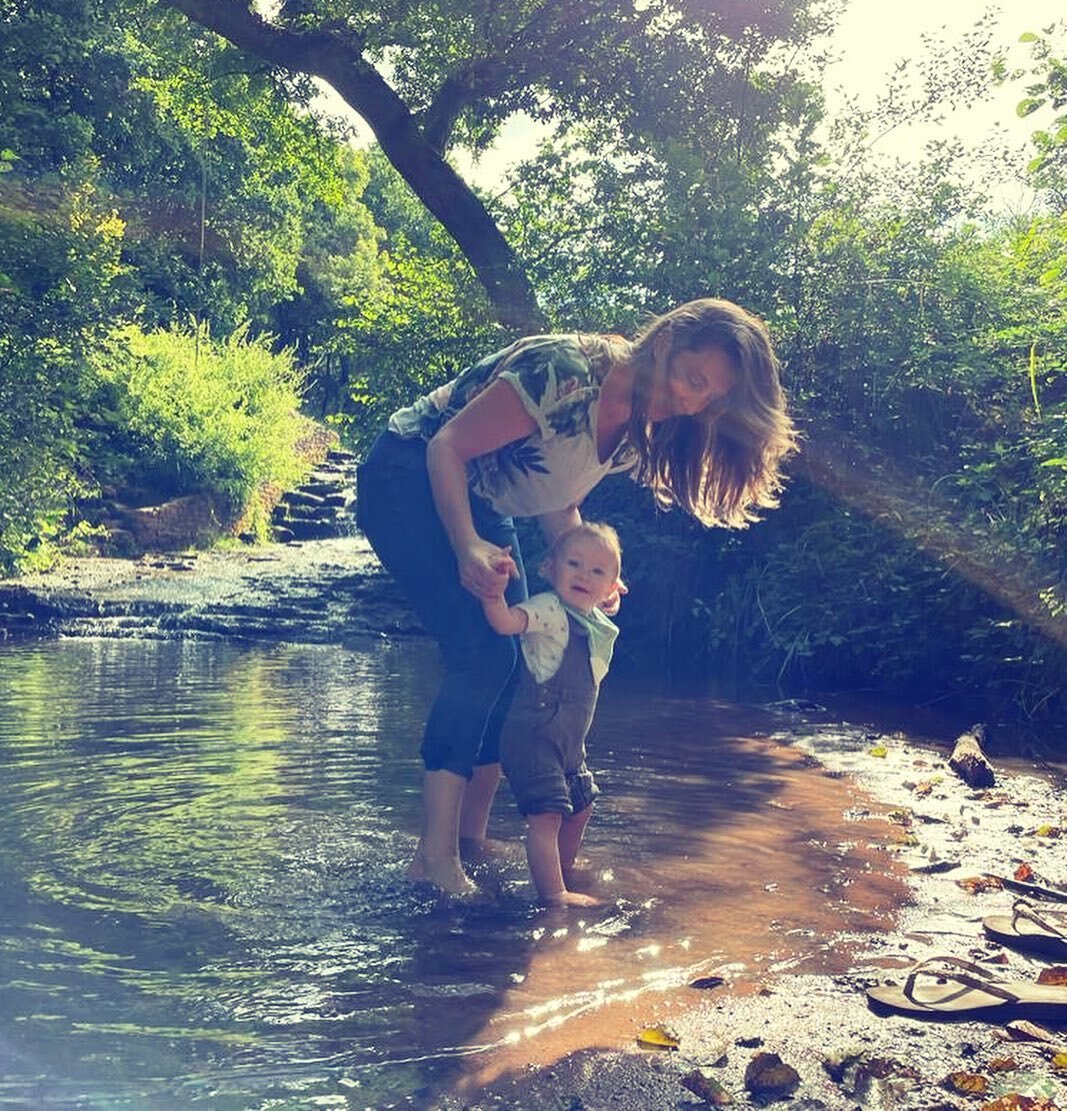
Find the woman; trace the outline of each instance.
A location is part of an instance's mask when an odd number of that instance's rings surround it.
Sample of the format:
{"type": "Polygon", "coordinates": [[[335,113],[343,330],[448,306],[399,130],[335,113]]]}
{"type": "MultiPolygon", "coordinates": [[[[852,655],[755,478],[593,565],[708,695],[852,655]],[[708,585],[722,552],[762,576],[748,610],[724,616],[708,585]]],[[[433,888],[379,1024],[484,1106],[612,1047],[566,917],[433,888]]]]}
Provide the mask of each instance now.
{"type": "MultiPolygon", "coordinates": [[[[728,301],[704,299],[687,303],[653,320],[632,343],[617,337],[561,335],[523,338],[462,372],[457,378],[394,414],[358,472],[358,521],[383,563],[407,592],[422,622],[441,646],[447,671],[424,728],[423,830],[407,876],[458,894],[473,889],[459,858],[459,839],[484,842],[490,805],[499,781],[498,739],[512,692],[517,655],[514,640],[496,635],[483,616],[480,599],[498,596],[502,585],[511,606],[527,596],[526,579],[512,517],[536,517],[548,541],[580,523],[579,503],[609,473],[626,472],[650,488],[660,506],[678,505],[705,524],[740,528],[755,519],[754,509],[776,505],[782,460],[797,447],[769,337],[763,322],[728,301]]],[[[604,608],[618,610],[617,596],[604,608]]]]}

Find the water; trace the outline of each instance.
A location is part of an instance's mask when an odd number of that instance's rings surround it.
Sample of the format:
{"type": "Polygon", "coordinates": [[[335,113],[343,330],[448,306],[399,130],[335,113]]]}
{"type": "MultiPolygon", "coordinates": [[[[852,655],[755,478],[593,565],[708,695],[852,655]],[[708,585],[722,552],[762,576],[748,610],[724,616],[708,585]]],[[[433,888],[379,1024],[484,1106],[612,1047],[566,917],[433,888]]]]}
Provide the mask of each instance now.
{"type": "Polygon", "coordinates": [[[417,732],[438,674],[433,646],[419,642],[370,644],[365,651],[323,646],[242,647],[218,642],[71,639],[0,648],[0,1107],[277,1109],[419,1106],[455,1082],[482,1083],[519,1064],[548,1061],[578,1046],[626,1044],[640,1025],[694,994],[688,980],[713,973],[752,980],[779,968],[832,969],[844,962],[850,939],[882,926],[901,896],[900,882],[879,845],[886,838],[879,822],[852,820],[852,787],[767,735],[782,723],[743,706],[651,694],[610,675],[589,748],[604,793],[587,835],[588,879],[607,904],[593,913],[537,910],[520,853],[521,823],[504,787],[494,810],[492,833],[506,842],[498,858],[476,869],[483,894],[465,902],[440,898],[403,881],[418,822],[417,732]]]}

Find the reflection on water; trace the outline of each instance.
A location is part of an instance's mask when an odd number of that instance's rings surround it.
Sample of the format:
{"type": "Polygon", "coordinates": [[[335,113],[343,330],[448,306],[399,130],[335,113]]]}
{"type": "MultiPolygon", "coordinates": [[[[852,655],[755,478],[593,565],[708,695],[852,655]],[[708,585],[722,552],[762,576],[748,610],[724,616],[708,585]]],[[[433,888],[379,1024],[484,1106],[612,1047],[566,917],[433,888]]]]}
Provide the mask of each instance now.
{"type": "Polygon", "coordinates": [[[402,879],[418,820],[416,732],[437,675],[433,648],[419,643],[355,651],[319,646],[244,647],[190,642],[71,640],[2,648],[0,657],[0,1105],[105,1108],[406,1107],[465,1072],[468,1082],[584,1045],[621,1045],[656,1007],[671,1006],[695,974],[836,966],[842,932],[876,927],[900,892],[871,841],[880,831],[846,818],[850,789],[792,750],[760,737],[774,727],[755,712],[705,700],[644,697],[610,676],[589,747],[604,794],[586,840],[591,884],[608,902],[597,912],[542,912],[534,908],[519,843],[521,824],[505,788],[494,812],[494,833],[508,842],[498,859],[478,869],[483,895],[459,903],[413,888],[402,879]]]}

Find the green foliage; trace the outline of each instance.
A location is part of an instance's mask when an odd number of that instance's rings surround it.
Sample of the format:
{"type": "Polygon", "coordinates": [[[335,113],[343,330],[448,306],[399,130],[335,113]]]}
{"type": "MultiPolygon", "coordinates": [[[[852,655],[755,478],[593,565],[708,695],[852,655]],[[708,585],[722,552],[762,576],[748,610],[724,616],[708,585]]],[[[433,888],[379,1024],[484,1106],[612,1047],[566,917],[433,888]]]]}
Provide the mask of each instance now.
{"type": "Polygon", "coordinates": [[[131,325],[117,330],[93,360],[99,380],[98,410],[112,414],[111,438],[118,441],[128,483],[143,483],[174,496],[207,489],[228,495],[236,509],[254,505],[258,490],[267,484],[287,488],[297,483],[307,469],[294,450],[305,425],[298,417],[301,378],[288,352],[272,353],[267,339],[251,339],[243,328],[220,342],[212,342],[205,328],[187,331],[172,329],[146,333],[131,325]]]}
{"type": "Polygon", "coordinates": [[[417,202],[380,153],[372,152],[368,164],[370,177],[364,198],[379,224],[381,243],[372,286],[358,283],[346,290],[340,286],[331,331],[314,349],[320,388],[325,381],[337,402],[330,419],[353,447],[365,447],[384,425],[389,414],[421,393],[443,382],[494,347],[507,341],[491,319],[484,294],[456,247],[417,202]]]}
{"type": "Polygon", "coordinates": [[[87,359],[125,273],[119,259],[123,228],[120,220],[103,205],[88,179],[93,168],[71,167],[51,189],[31,188],[6,178],[0,186],[0,258],[4,269],[0,283],[0,569],[9,572],[45,565],[54,558],[56,542],[64,533],[72,500],[86,491],[88,481],[76,422],[89,373],[87,359]]]}
{"type": "Polygon", "coordinates": [[[1030,44],[1034,63],[1033,76],[1038,79],[1027,87],[1027,95],[1019,104],[1017,110],[1020,117],[1026,118],[1042,113],[1050,118],[1048,123],[1035,131],[1032,135],[1035,153],[1029,167],[1034,186],[1046,196],[1053,211],[1063,211],[1067,206],[1067,111],[1067,60],[1057,56],[1054,44],[1048,34],[1040,36],[1028,31],[1020,40],[1030,44]]]}
{"type": "Polygon", "coordinates": [[[6,5],[0,30],[0,147],[17,152],[17,160],[4,159],[12,177],[37,186],[53,184],[66,167],[92,164],[98,190],[108,195],[126,225],[124,256],[135,282],[126,309],[151,325],[197,317],[225,333],[247,318],[261,328],[271,327],[273,307],[298,291],[297,271],[308,226],[343,205],[342,151],[331,132],[293,105],[271,72],[257,67],[160,6],[119,0],[43,0],[32,5],[6,5]]]}

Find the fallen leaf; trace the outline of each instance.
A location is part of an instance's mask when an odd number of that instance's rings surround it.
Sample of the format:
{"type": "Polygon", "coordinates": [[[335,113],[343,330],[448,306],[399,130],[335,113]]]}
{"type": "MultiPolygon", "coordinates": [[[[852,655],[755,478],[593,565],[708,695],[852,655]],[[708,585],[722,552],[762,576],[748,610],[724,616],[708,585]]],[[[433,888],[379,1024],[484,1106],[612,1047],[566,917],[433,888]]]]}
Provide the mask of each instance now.
{"type": "Polygon", "coordinates": [[[914,1068],[891,1058],[874,1057],[863,1061],[857,1072],[857,1078],[886,1079],[892,1077],[900,1077],[914,1079],[920,1079],[920,1073],[914,1068]]]}
{"type": "Polygon", "coordinates": [[[823,1061],[823,1068],[835,1083],[841,1083],[844,1078],[846,1070],[851,1066],[863,1060],[864,1054],[862,1050],[852,1049],[834,1051],[826,1056],[823,1061]]]}
{"type": "Polygon", "coordinates": [[[1067,1071],[1067,1050],[1053,1055],[1051,1059],[1051,1063],[1054,1068],[1059,1071],[1067,1071]]]}
{"type": "Polygon", "coordinates": [[[870,749],[868,755],[879,758],[885,758],[888,754],[888,750],[886,746],[882,745],[876,745],[870,749]]]}
{"type": "Polygon", "coordinates": [[[715,988],[724,985],[726,982],[724,978],[719,976],[709,976],[695,979],[689,983],[689,987],[702,990],[715,988]]]}
{"type": "Polygon", "coordinates": [[[762,1052],[755,1055],[746,1068],[744,1082],[746,1089],[756,1094],[790,1094],[800,1083],[799,1073],[791,1066],[783,1062],[776,1053],[762,1052]]]}
{"type": "Polygon", "coordinates": [[[1015,1093],[1010,1093],[990,1102],[981,1105],[980,1111],[1057,1111],[1057,1107],[1044,1097],[1031,1097],[1015,1093]]]}
{"type": "Polygon", "coordinates": [[[713,1106],[725,1106],[733,1103],[733,1098],[725,1088],[714,1078],[706,1076],[698,1070],[693,1071],[679,1078],[680,1084],[707,1104],[713,1106]]]}
{"type": "Polygon", "coordinates": [[[1046,824],[1037,828],[1034,832],[1036,836],[1056,839],[1060,837],[1063,830],[1059,827],[1046,824]]]}
{"type": "Polygon", "coordinates": [[[987,1063],[986,1067],[989,1072],[994,1073],[1010,1072],[1015,1070],[1020,1066],[1014,1058],[1008,1057],[1006,1058],[996,1058],[987,1063]]]}
{"type": "Polygon", "coordinates": [[[1034,876],[1034,871],[1028,863],[1022,863],[1014,870],[1014,879],[1021,882],[1025,882],[1031,880],[1034,876]]]}
{"type": "Polygon", "coordinates": [[[1057,1037],[1050,1031],[1030,1021],[1021,1019],[1008,1022],[1004,1027],[1014,1041],[1027,1041],[1053,1043],[1057,1041],[1057,1037]]]}
{"type": "Polygon", "coordinates": [[[972,895],[990,891],[1002,889],[1003,885],[995,876],[974,876],[956,880],[957,885],[972,895]]]}
{"type": "Polygon", "coordinates": [[[943,1083],[952,1090],[965,1094],[984,1094],[988,1089],[988,1080],[983,1076],[979,1074],[963,1072],[955,1072],[946,1077],[943,1083]]]}
{"type": "Polygon", "coordinates": [[[1067,986],[1067,967],[1061,966],[1053,966],[1042,970],[1037,979],[1037,984],[1057,986],[1067,986]]]}
{"type": "Polygon", "coordinates": [[[678,1050],[680,1042],[672,1033],[662,1026],[656,1026],[642,1029],[637,1036],[638,1043],[645,1046],[671,1050],[678,1050]]]}

